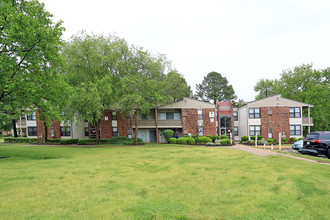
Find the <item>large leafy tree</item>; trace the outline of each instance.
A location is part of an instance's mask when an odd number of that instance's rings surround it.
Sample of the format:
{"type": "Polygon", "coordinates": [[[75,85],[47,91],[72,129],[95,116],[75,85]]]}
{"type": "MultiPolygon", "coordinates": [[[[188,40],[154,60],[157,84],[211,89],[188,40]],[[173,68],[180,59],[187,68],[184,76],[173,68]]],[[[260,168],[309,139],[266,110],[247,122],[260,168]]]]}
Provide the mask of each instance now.
{"type": "Polygon", "coordinates": [[[211,101],[215,104],[217,100],[221,101],[226,100],[230,100],[235,99],[237,98],[234,91],[232,85],[227,84],[229,83],[226,77],[223,77],[220,73],[214,72],[210,72],[204,78],[201,84],[197,84],[196,87],[196,97],[201,99],[205,101],[211,101]]]}
{"type": "Polygon", "coordinates": [[[306,103],[314,105],[311,109],[311,114],[313,117],[313,121],[314,125],[311,130],[330,130],[330,111],[329,113],[330,105],[330,83],[329,78],[330,68],[319,70],[313,69],[312,65],[304,64],[291,69],[283,70],[280,80],[259,80],[255,87],[255,91],[258,92],[256,99],[260,99],[266,97],[265,90],[271,91],[271,94],[280,94],[284,97],[306,103]]]}
{"type": "Polygon", "coordinates": [[[100,124],[103,118],[105,110],[110,108],[117,98],[118,84],[119,79],[124,76],[130,71],[130,66],[125,65],[126,59],[128,59],[128,47],[126,42],[122,39],[113,36],[93,35],[89,35],[84,32],[80,32],[72,37],[70,41],[66,43],[63,49],[62,54],[65,61],[66,73],[65,78],[67,83],[71,86],[73,91],[70,97],[70,108],[67,109],[66,113],[75,117],[81,121],[87,120],[96,131],[96,139],[99,143],[99,132],[100,124]]]}
{"type": "Polygon", "coordinates": [[[180,75],[177,71],[171,71],[166,75],[164,80],[165,86],[164,88],[166,93],[170,95],[173,99],[174,101],[178,101],[183,99],[185,97],[190,97],[192,92],[190,87],[187,83],[184,77],[180,75]]]}
{"type": "MultiPolygon", "coordinates": [[[[35,0],[28,1],[26,0],[4,0],[0,2],[0,73],[0,111],[13,115],[17,115],[20,110],[33,109],[46,104],[55,103],[49,100],[48,92],[49,85],[56,85],[58,81],[61,62],[59,54],[59,50],[61,46],[61,36],[64,29],[61,25],[63,22],[52,22],[52,15],[44,9],[44,5],[35,0]]],[[[55,112],[55,108],[48,108],[47,113],[59,116],[59,112],[55,112]]]]}

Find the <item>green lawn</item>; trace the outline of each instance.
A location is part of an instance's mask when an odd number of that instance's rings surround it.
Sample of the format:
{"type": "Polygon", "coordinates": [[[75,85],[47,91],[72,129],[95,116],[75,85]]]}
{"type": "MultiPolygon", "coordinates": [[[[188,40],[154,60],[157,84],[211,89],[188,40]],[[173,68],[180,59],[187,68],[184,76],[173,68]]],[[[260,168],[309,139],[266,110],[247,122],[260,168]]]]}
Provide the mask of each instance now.
{"type": "Polygon", "coordinates": [[[263,157],[229,148],[183,147],[166,147],[169,145],[149,145],[142,147],[104,147],[92,148],[36,146],[12,145],[1,143],[0,148],[0,156],[6,156],[11,158],[0,159],[0,195],[0,219],[329,219],[330,183],[330,166],[297,160],[279,155],[263,157]]]}

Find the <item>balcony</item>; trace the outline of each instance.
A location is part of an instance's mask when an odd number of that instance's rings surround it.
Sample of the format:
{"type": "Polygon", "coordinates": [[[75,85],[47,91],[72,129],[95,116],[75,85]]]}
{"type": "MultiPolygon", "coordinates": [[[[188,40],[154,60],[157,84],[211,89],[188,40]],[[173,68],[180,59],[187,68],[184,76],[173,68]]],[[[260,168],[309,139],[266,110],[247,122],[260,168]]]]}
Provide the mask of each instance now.
{"type": "Polygon", "coordinates": [[[19,127],[26,127],[26,120],[21,120],[23,121],[18,120],[17,122],[16,120],[16,126],[19,127]]]}
{"type": "Polygon", "coordinates": [[[313,126],[313,118],[311,117],[302,117],[302,125],[305,126],[313,126]]]}
{"type": "MultiPolygon", "coordinates": [[[[181,120],[171,120],[167,119],[169,120],[159,120],[158,123],[158,127],[162,128],[166,127],[167,128],[173,128],[182,127],[181,120]]],[[[156,128],[155,119],[145,119],[141,120],[138,120],[138,126],[141,128],[156,128]]],[[[135,127],[134,123],[133,122],[133,127],[135,127]]]]}

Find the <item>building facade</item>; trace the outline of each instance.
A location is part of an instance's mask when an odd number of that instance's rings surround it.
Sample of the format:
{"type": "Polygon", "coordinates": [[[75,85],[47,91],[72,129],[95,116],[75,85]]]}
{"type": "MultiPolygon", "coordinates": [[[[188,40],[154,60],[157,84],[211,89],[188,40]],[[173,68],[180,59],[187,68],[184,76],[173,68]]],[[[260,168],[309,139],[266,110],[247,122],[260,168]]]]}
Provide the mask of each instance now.
{"type": "MultiPolygon", "coordinates": [[[[213,104],[188,98],[163,106],[158,106],[151,109],[148,115],[140,115],[138,121],[138,137],[145,142],[155,142],[159,143],[164,142],[163,130],[172,129],[175,137],[181,137],[185,135],[225,135],[238,142],[242,136],[247,136],[262,135],[265,139],[270,138],[278,138],[279,133],[287,137],[301,137],[304,125],[309,130],[313,123],[310,114],[310,109],[311,105],[284,98],[279,95],[275,95],[267,98],[251,102],[239,108],[233,108],[232,101],[219,102],[213,104]],[[302,117],[304,111],[308,113],[308,117],[302,117]]],[[[104,118],[101,123],[100,128],[100,137],[104,139],[109,139],[115,136],[120,136],[133,137],[135,133],[135,125],[129,116],[123,115],[114,109],[110,109],[104,112],[104,118]]],[[[54,122],[48,129],[48,138],[74,138],[83,139],[96,137],[95,130],[88,122],[73,123],[69,124],[62,122],[54,122]]],[[[43,126],[40,120],[37,120],[37,113],[26,114],[22,119],[17,122],[17,129],[28,136],[38,138],[42,137],[43,126]]]]}

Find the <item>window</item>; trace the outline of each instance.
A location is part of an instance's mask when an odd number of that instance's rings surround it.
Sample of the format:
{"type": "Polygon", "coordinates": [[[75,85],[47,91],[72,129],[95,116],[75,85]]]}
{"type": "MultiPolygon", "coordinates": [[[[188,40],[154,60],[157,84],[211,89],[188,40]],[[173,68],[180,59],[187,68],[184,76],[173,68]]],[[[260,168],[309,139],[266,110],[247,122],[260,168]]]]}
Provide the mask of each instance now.
{"type": "Polygon", "coordinates": [[[220,116],[220,127],[223,128],[232,128],[232,116],[220,116]]]}
{"type": "Polygon", "coordinates": [[[112,120],[117,120],[117,116],[116,111],[112,111],[112,120]]]}
{"type": "Polygon", "coordinates": [[[114,127],[112,128],[113,136],[118,136],[118,131],[117,127],[114,127]]]}
{"type": "Polygon", "coordinates": [[[301,135],[301,126],[299,125],[290,125],[290,135],[301,135]]]}
{"type": "Polygon", "coordinates": [[[28,136],[37,136],[37,127],[28,127],[28,136]]]}
{"type": "Polygon", "coordinates": [[[233,112],[234,121],[238,121],[238,112],[236,111],[233,112]]]}
{"type": "Polygon", "coordinates": [[[289,108],[290,116],[290,118],[300,118],[301,116],[301,114],[300,107],[291,107],[293,108],[289,108]]]}
{"type": "Polygon", "coordinates": [[[234,127],[234,136],[238,136],[238,127],[234,127]]]}
{"type": "Polygon", "coordinates": [[[249,118],[260,118],[260,109],[258,108],[250,108],[249,111],[249,118]]]}
{"type": "Polygon", "coordinates": [[[168,112],[166,113],[162,112],[164,113],[160,113],[159,116],[159,120],[180,120],[181,118],[181,114],[179,113],[168,112]]]}
{"type": "Polygon", "coordinates": [[[198,133],[201,137],[203,134],[203,126],[199,126],[198,129],[198,133]]]}
{"type": "Polygon", "coordinates": [[[27,120],[36,120],[36,112],[31,113],[33,114],[27,114],[27,120]]]}
{"type": "Polygon", "coordinates": [[[68,126],[61,126],[60,128],[61,132],[61,136],[71,136],[71,128],[68,126]]]}
{"type": "Polygon", "coordinates": [[[174,113],[174,120],[181,120],[181,113],[174,113]]]}
{"type": "Polygon", "coordinates": [[[202,110],[200,108],[198,111],[198,120],[203,120],[202,110]]]}
{"type": "Polygon", "coordinates": [[[84,128],[85,134],[85,136],[89,136],[89,128],[87,127],[84,128]]]}
{"type": "Polygon", "coordinates": [[[250,136],[254,136],[259,135],[260,137],[261,133],[260,130],[260,126],[256,125],[250,125],[250,130],[249,134],[250,136]]]}
{"type": "Polygon", "coordinates": [[[174,113],[166,113],[166,120],[173,120],[174,118],[174,113]]]}

